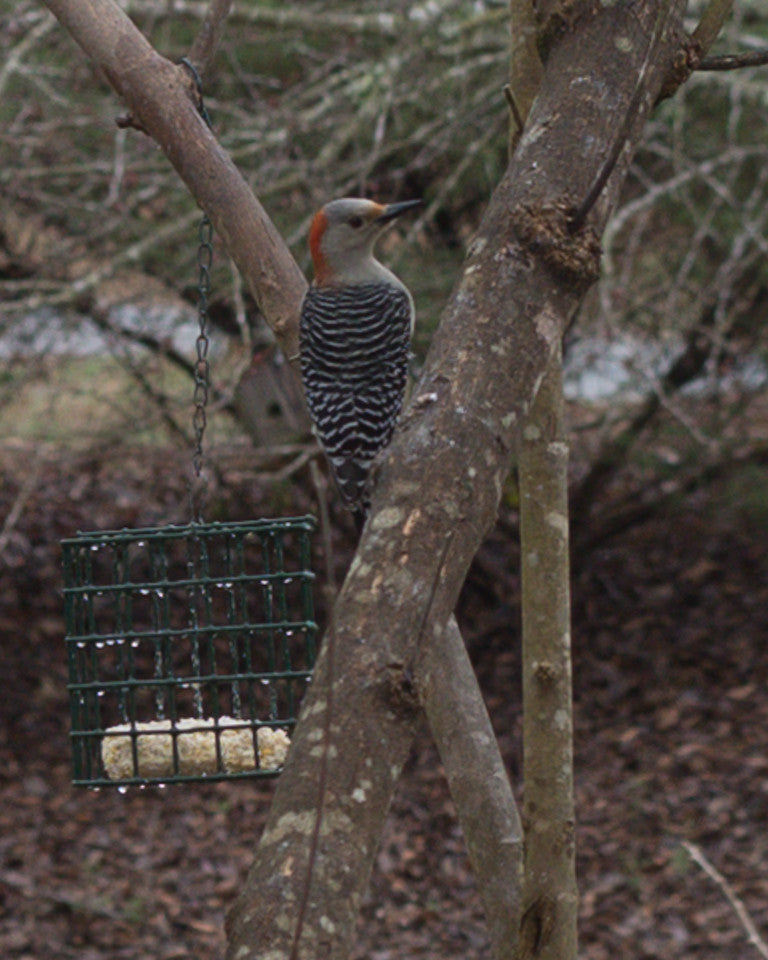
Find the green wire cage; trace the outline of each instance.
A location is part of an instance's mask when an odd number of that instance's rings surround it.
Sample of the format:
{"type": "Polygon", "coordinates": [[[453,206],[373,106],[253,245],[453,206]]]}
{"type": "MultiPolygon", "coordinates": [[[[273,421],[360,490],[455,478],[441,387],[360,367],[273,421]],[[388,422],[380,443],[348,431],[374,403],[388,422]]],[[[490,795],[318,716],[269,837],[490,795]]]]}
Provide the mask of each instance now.
{"type": "Polygon", "coordinates": [[[80,534],[62,541],[74,783],[90,787],[229,779],[273,775],[281,768],[314,661],[316,633],[310,553],[313,517],[220,524],[216,523],[80,534]]]}

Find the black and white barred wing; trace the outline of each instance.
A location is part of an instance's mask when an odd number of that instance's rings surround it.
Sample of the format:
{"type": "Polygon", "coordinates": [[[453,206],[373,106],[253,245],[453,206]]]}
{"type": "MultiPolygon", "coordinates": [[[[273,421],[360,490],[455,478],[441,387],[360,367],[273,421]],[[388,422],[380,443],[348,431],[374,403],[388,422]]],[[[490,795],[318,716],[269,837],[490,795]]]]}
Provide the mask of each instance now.
{"type": "Polygon", "coordinates": [[[302,306],[300,333],[301,369],[308,405],[320,440],[331,463],[345,502],[354,509],[365,511],[368,499],[367,480],[371,462],[390,440],[403,403],[407,377],[409,346],[413,316],[411,300],[406,291],[386,283],[339,287],[310,288],[302,306]]]}

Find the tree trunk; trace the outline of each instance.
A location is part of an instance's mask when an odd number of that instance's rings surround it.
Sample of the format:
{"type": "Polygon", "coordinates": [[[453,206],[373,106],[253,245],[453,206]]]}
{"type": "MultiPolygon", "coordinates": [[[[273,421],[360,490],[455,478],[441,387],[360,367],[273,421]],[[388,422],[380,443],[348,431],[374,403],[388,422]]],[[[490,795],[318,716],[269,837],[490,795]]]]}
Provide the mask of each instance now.
{"type": "Polygon", "coordinates": [[[577,897],[574,833],[572,687],[571,681],[568,507],[568,454],[563,415],[561,351],[556,350],[521,435],[519,462],[523,632],[523,725],[525,862],[524,905],[521,935],[522,957],[535,957],[541,960],[575,960],[577,953],[577,897]]]}
{"type": "MultiPolygon", "coordinates": [[[[415,726],[410,697],[413,677],[419,685],[419,649],[440,644],[471,558],[493,519],[518,432],[568,322],[597,271],[597,231],[602,228],[645,117],[670,66],[675,46],[670,31],[656,31],[660,7],[650,2],[643,7],[612,6],[580,21],[552,50],[528,126],[474,240],[460,280],[433,341],[423,375],[412,402],[381,465],[369,521],[335,609],[320,660],[322,682],[312,685],[297,734],[298,749],[278,784],[266,832],[246,888],[232,917],[229,957],[346,957],[353,932],[351,908],[358,902],[391,794],[415,726]],[[335,703],[343,704],[343,717],[335,717],[322,797],[316,789],[313,797],[323,821],[295,950],[298,892],[307,882],[305,851],[308,826],[315,816],[306,787],[320,780],[320,762],[310,765],[306,737],[320,737],[319,719],[327,705],[328,659],[345,667],[336,677],[335,703]],[[591,215],[591,228],[570,236],[566,213],[588,195],[620,128],[631,137],[591,215]],[[354,807],[361,788],[350,771],[367,782],[379,778],[375,799],[364,812],[354,807]],[[359,851],[354,882],[346,858],[355,843],[359,851]],[[346,738],[343,722],[354,714],[360,732],[346,738]],[[637,97],[635,85],[644,63],[643,90],[637,97]],[[623,121],[631,105],[636,112],[627,125],[623,121]],[[300,857],[300,875],[291,869],[300,857]]],[[[679,4],[673,22],[679,26],[679,4]]]]}

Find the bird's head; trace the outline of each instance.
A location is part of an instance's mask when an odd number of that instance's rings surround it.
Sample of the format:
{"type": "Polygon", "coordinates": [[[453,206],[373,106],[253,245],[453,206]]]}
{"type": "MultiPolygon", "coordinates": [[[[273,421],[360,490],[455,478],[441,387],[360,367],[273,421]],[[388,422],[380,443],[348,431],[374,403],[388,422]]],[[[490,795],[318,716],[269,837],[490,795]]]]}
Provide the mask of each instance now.
{"type": "Polygon", "coordinates": [[[420,199],[384,205],[363,198],[342,198],[330,202],[320,209],[313,219],[309,236],[309,243],[314,267],[316,283],[321,286],[343,283],[368,282],[372,270],[379,266],[373,258],[373,247],[380,234],[402,213],[420,204],[420,199]]]}

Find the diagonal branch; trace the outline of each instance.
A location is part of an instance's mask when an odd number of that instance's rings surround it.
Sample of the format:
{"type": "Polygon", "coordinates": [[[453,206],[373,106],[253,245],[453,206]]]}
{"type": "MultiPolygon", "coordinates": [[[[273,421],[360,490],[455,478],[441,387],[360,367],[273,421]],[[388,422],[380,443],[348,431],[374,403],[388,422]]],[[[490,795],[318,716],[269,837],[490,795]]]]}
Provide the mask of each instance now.
{"type": "Polygon", "coordinates": [[[701,56],[707,53],[719,35],[726,20],[730,16],[733,6],[733,0],[709,0],[700,21],[694,31],[691,38],[701,56]]]}
{"type": "Polygon", "coordinates": [[[627,426],[617,435],[607,439],[593,458],[590,469],[572,494],[571,505],[574,517],[581,521],[575,525],[580,550],[588,549],[587,542],[595,533],[593,520],[590,515],[599,492],[605,488],[621,466],[625,463],[631,449],[643,431],[662,408],[662,397],[680,390],[699,376],[713,350],[713,341],[709,333],[714,321],[714,307],[708,306],[703,313],[701,321],[689,332],[684,349],[661,379],[656,390],[648,395],[627,426]]]}
{"type": "Polygon", "coordinates": [[[86,54],[102,69],[138,124],[156,141],[213,224],[274,331],[286,356],[292,357],[298,352],[297,316],[307,282],[269,217],[231,160],[207,128],[188,94],[188,73],[157,53],[114,0],[46,0],[46,4],[86,54]]]}
{"type": "Polygon", "coordinates": [[[747,936],[748,942],[753,945],[762,957],[768,960],[768,943],[762,938],[746,908],[724,876],[720,873],[708,859],[700,848],[691,842],[683,841],[682,845],[691,857],[714,882],[722,892],[737,916],[747,936]]]}
{"type": "Polygon", "coordinates": [[[232,0],[211,0],[202,25],[189,53],[189,59],[195,66],[201,77],[206,75],[220,43],[224,30],[226,20],[232,6],[232,0]]]}

